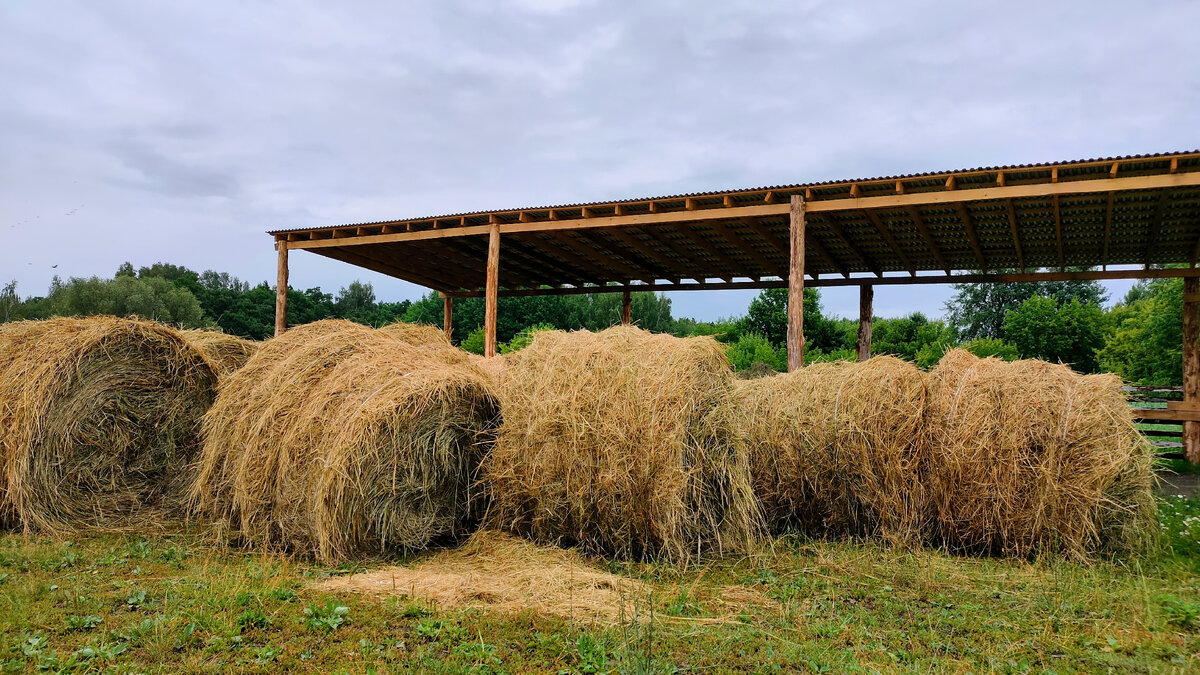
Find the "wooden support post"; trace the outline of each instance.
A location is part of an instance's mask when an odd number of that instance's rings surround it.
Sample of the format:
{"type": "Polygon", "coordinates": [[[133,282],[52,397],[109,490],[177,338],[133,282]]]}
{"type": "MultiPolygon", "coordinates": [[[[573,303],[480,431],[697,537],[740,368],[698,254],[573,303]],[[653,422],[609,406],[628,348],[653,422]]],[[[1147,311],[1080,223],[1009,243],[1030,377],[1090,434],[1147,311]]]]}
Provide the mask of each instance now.
{"type": "Polygon", "coordinates": [[[287,296],[289,269],[288,264],[288,242],[280,239],[276,244],[278,255],[276,296],[275,319],[275,336],[281,335],[287,329],[287,296]]]}
{"type": "Polygon", "coordinates": [[[444,312],[443,319],[443,327],[445,336],[448,341],[452,341],[453,298],[445,293],[439,293],[443,299],[443,308],[444,312]]]}
{"type": "MultiPolygon", "coordinates": [[[[1184,407],[1200,407],[1200,278],[1187,276],[1184,280],[1183,324],[1183,376],[1182,378],[1184,407]]],[[[1184,421],[1182,437],[1184,454],[1191,463],[1200,463],[1200,422],[1184,421]]]]}
{"type": "Polygon", "coordinates": [[[805,252],[805,201],[802,195],[792,195],[790,206],[790,264],[788,306],[787,349],[788,371],[794,371],[803,366],[804,339],[803,332],[803,308],[805,252]]]}
{"type": "Polygon", "coordinates": [[[867,361],[871,356],[872,329],[873,313],[873,285],[861,285],[860,290],[860,312],[858,332],[856,347],[858,361],[867,361]]]}
{"type": "Polygon", "coordinates": [[[484,356],[488,358],[495,356],[497,344],[496,335],[497,326],[498,284],[500,241],[499,224],[491,223],[489,230],[488,254],[486,268],[485,306],[484,329],[484,356]]]}
{"type": "Polygon", "coordinates": [[[631,291],[625,290],[623,294],[622,302],[621,319],[622,325],[631,325],[631,291]]]}

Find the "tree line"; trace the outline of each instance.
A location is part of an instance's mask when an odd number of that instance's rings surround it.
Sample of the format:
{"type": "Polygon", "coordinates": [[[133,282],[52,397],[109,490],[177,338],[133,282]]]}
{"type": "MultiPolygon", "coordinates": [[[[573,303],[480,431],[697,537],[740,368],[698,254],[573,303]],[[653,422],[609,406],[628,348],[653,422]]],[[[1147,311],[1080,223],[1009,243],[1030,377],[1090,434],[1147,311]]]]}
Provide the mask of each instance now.
{"type": "MultiPolygon", "coordinates": [[[[893,354],[927,368],[951,347],[961,346],[979,355],[1009,359],[1034,358],[1065,363],[1082,372],[1111,371],[1134,383],[1168,386],[1180,384],[1182,376],[1182,279],[1139,281],[1123,300],[1106,309],[1107,293],[1098,282],[1056,282],[956,285],[942,321],[920,314],[873,320],[873,354],[893,354]]],[[[47,295],[20,298],[14,281],[0,290],[0,321],[103,314],[136,315],[187,328],[206,328],[261,341],[273,334],[275,291],[265,282],[253,286],[224,272],[198,271],[162,262],[137,269],[125,262],[111,278],[54,278],[47,295]]],[[[767,289],[752,300],[745,315],[709,322],[673,317],[670,298],[658,293],[633,293],[631,312],[634,323],[645,329],[682,336],[709,335],[727,344],[730,361],[736,370],[783,370],[786,366],[787,289],[767,289]]],[[[502,298],[498,306],[497,337],[503,352],[521,347],[538,329],[599,330],[620,322],[620,293],[502,298]]],[[[318,288],[288,290],[289,326],[335,317],[378,327],[398,320],[442,326],[443,300],[432,292],[415,301],[380,302],[370,284],[355,281],[331,295],[318,288]]],[[[854,358],[858,321],[826,314],[818,290],[809,288],[804,294],[805,362],[854,358]]],[[[454,302],[453,340],[466,350],[482,352],[483,298],[460,298],[454,302]]]]}

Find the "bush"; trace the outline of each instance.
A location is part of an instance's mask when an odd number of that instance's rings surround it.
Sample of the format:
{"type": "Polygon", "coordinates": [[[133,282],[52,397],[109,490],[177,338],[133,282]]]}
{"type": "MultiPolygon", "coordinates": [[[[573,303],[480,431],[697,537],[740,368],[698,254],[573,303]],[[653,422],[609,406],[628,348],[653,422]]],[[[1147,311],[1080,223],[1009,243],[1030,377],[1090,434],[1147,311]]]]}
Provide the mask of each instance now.
{"type": "Polygon", "coordinates": [[[556,329],[553,325],[546,323],[538,323],[524,329],[517,333],[509,343],[501,345],[499,350],[502,354],[506,354],[517,351],[526,347],[532,342],[533,338],[536,333],[556,329]]]}
{"type": "Polygon", "coordinates": [[[782,349],[777,349],[762,335],[755,333],[743,334],[726,349],[726,355],[731,365],[735,371],[741,371],[748,370],[757,363],[762,363],[777,371],[782,371],[786,369],[786,351],[782,349]]]}
{"type": "Polygon", "coordinates": [[[480,327],[470,333],[462,342],[460,346],[465,351],[475,354],[482,355],[484,352],[484,328],[480,327]]]}

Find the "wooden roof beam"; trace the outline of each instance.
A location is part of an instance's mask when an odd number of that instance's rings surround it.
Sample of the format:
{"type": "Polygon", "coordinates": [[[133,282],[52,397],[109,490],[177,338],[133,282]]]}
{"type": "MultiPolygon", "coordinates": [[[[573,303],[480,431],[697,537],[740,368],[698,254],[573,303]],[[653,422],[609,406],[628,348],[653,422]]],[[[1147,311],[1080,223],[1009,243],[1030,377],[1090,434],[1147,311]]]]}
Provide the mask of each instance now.
{"type": "Polygon", "coordinates": [[[1058,264],[1060,271],[1065,271],[1065,262],[1063,232],[1060,202],[1060,195],[1053,195],[1053,208],[1055,224],[1055,231],[1057,254],[1058,264]]]}
{"type": "Polygon", "coordinates": [[[1020,238],[1017,217],[1011,199],[1005,199],[1004,205],[1010,227],[1012,239],[1020,270],[1024,273],[1026,270],[1020,238]]]}
{"type": "MultiPolygon", "coordinates": [[[[731,281],[736,275],[732,273],[739,269],[742,265],[720,249],[716,244],[710,241],[701,233],[692,228],[690,233],[694,242],[704,250],[717,259],[732,275],[719,277],[731,281]]],[[[711,222],[706,224],[712,226],[711,222]]]]}
{"type": "Polygon", "coordinates": [[[921,234],[926,245],[935,259],[939,267],[949,275],[951,270],[945,259],[932,236],[931,232],[915,206],[910,206],[906,209],[908,214],[921,234]]]}
{"type": "MultiPolygon", "coordinates": [[[[781,274],[774,269],[775,266],[763,255],[755,249],[745,245],[742,249],[759,264],[760,268],[764,275],[777,276],[781,274]]],[[[735,245],[741,238],[729,228],[729,226],[720,221],[712,221],[710,224],[717,233],[735,245]]]]}
{"type": "Polygon", "coordinates": [[[959,202],[957,205],[957,211],[964,228],[967,233],[969,241],[971,245],[978,265],[981,272],[986,273],[988,268],[986,261],[979,242],[978,234],[965,203],[959,202]]]}
{"type": "Polygon", "coordinates": [[[823,213],[822,218],[824,223],[837,239],[859,259],[869,271],[878,277],[882,276],[880,269],[858,246],[851,241],[841,226],[836,217],[831,213],[823,213]]]}
{"type": "MultiPolygon", "coordinates": [[[[642,228],[642,231],[648,235],[652,240],[664,246],[681,258],[685,264],[695,259],[695,254],[684,249],[676,242],[664,236],[660,228],[642,228]]],[[[704,279],[696,279],[693,277],[683,277],[686,278],[692,278],[703,283],[704,279]]],[[[722,277],[713,277],[716,278],[724,278],[722,277]]]]}
{"type": "Polygon", "coordinates": [[[643,264],[654,271],[658,278],[670,280],[676,280],[680,277],[673,271],[671,262],[656,251],[635,238],[629,233],[623,230],[613,228],[604,230],[603,234],[610,236],[620,242],[643,261],[638,264],[643,264]]]}
{"type": "Polygon", "coordinates": [[[512,264],[514,258],[529,274],[531,278],[544,285],[555,286],[565,283],[586,282],[586,278],[577,271],[543,253],[534,245],[513,237],[503,238],[501,242],[502,250],[507,248],[510,254],[507,259],[502,256],[502,260],[512,264]],[[552,274],[547,274],[546,268],[558,271],[552,274]]]}
{"type": "Polygon", "coordinates": [[[1149,227],[1146,244],[1143,253],[1143,264],[1146,269],[1150,268],[1153,249],[1157,240],[1169,192],[1165,190],[1160,193],[1149,227]]]}
{"type": "MultiPolygon", "coordinates": [[[[1107,269],[1109,254],[1111,235],[1114,198],[1114,192],[1108,192],[1105,210],[1105,224],[1102,253],[1101,261],[1103,269],[1107,269]]],[[[1113,168],[1114,174],[1118,164],[1114,163],[1113,168]]]]}
{"type": "MultiPolygon", "coordinates": [[[[456,290],[451,287],[447,287],[445,281],[433,279],[420,274],[399,268],[371,257],[360,254],[356,251],[339,248],[332,248],[328,251],[323,251],[322,254],[389,276],[421,285],[438,290],[456,290]]],[[[458,288],[469,288],[463,285],[458,288]]]]}
{"type": "Polygon", "coordinates": [[[916,271],[914,266],[897,241],[887,224],[881,220],[876,211],[870,210],[866,210],[864,213],[895,253],[905,268],[911,276],[916,276],[916,271]]]}
{"type": "MultiPolygon", "coordinates": [[[[784,256],[784,261],[790,256],[790,243],[783,242],[780,238],[775,236],[755,217],[746,217],[741,220],[754,232],[767,243],[784,256]]],[[[815,239],[806,239],[806,246],[818,250],[818,254],[835,269],[844,275],[849,277],[828,254],[815,239]]],[[[818,279],[818,273],[814,272],[815,266],[806,264],[806,275],[813,279],[818,279]]]]}
{"type": "Polygon", "coordinates": [[[585,232],[580,231],[581,239],[577,241],[566,233],[554,233],[553,238],[572,252],[576,264],[593,266],[593,268],[606,269],[602,277],[607,281],[626,281],[632,279],[642,279],[644,272],[632,269],[610,257],[597,256],[593,240],[583,236],[585,232]],[[593,245],[592,250],[585,250],[583,246],[585,243],[593,245]]]}

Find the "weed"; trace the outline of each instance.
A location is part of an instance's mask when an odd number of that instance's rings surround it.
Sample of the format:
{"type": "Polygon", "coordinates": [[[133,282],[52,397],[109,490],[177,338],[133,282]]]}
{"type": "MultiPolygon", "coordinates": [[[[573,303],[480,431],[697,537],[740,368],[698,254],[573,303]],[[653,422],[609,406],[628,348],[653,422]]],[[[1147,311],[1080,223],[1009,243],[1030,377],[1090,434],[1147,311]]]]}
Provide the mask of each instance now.
{"type": "Polygon", "coordinates": [[[336,605],[333,600],[329,600],[324,607],[317,605],[312,605],[304,608],[305,626],[311,630],[324,631],[332,631],[349,622],[349,607],[342,605],[336,605]]]}

